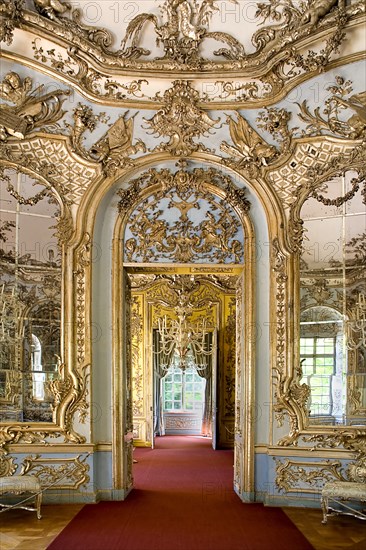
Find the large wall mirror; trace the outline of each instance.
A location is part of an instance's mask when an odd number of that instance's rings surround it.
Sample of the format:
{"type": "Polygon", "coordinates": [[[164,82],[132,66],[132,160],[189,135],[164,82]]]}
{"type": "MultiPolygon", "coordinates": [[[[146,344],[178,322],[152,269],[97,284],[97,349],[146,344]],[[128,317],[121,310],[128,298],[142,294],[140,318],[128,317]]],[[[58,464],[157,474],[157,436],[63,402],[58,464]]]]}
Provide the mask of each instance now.
{"type": "Polygon", "coordinates": [[[56,228],[57,219],[60,213],[60,205],[51,191],[25,174],[7,168],[2,174],[0,205],[0,307],[1,311],[0,334],[0,422],[49,422],[53,421],[54,397],[51,390],[52,384],[59,376],[61,349],[60,341],[61,325],[61,257],[56,228]]]}
{"type": "Polygon", "coordinates": [[[344,174],[334,177],[315,192],[303,204],[300,216],[303,221],[304,235],[300,267],[300,357],[302,368],[302,382],[310,386],[310,397],[307,405],[310,425],[331,425],[366,426],[366,206],[357,183],[357,172],[348,171],[344,174]]]}

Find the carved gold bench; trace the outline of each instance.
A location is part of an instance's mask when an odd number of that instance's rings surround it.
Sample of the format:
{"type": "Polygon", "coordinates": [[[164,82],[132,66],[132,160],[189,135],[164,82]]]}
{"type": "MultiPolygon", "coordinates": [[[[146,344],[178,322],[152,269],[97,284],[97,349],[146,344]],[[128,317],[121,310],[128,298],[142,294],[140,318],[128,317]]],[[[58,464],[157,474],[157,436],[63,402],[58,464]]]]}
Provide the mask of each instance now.
{"type": "Polygon", "coordinates": [[[357,483],[357,482],[338,481],[338,482],[327,482],[322,490],[321,503],[323,514],[322,524],[327,523],[327,517],[339,514],[351,515],[360,519],[366,520],[366,514],[350,505],[345,503],[345,501],[351,501],[366,502],[366,483],[361,482],[357,483]],[[341,506],[341,509],[335,509],[329,506],[329,502],[330,500],[341,506]]]}
{"type": "Polygon", "coordinates": [[[26,501],[22,501],[18,504],[6,504],[0,503],[0,508],[19,508],[31,511],[36,511],[38,519],[41,519],[41,510],[42,492],[39,480],[36,476],[26,475],[15,475],[13,476],[8,476],[0,477],[0,498],[3,494],[8,493],[19,495],[29,493],[34,496],[30,498],[34,500],[34,506],[22,505],[26,501]]]}

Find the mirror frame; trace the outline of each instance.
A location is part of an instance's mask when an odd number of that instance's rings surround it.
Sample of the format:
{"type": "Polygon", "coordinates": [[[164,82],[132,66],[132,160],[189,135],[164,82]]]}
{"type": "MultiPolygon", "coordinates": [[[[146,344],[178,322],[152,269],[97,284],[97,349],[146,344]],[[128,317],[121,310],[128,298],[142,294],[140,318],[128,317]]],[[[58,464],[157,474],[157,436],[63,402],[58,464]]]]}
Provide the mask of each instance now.
{"type": "MultiPolygon", "coordinates": [[[[0,171],[11,169],[18,173],[24,173],[51,192],[59,204],[60,214],[57,220],[56,231],[61,251],[62,260],[61,293],[61,343],[59,373],[59,378],[53,382],[51,390],[54,400],[52,422],[0,422],[0,453],[1,475],[9,475],[14,472],[13,458],[7,457],[8,452],[7,445],[16,443],[49,444],[50,440],[59,443],[84,443],[87,439],[74,429],[74,414],[79,411],[80,422],[84,422],[88,409],[86,398],[88,389],[87,384],[90,355],[86,319],[86,303],[85,290],[90,279],[91,247],[90,235],[86,233],[83,238],[76,241],[70,204],[64,196],[56,181],[49,177],[51,168],[45,170],[45,174],[40,174],[11,160],[0,160],[0,171]]],[[[67,141],[62,136],[61,141],[67,141]]]]}
{"type": "Polygon", "coordinates": [[[275,378],[277,402],[273,405],[279,425],[283,424],[286,415],[289,421],[289,433],[278,441],[279,446],[298,445],[300,439],[314,449],[342,447],[348,451],[366,454],[366,427],[344,425],[340,426],[313,425],[309,423],[307,404],[310,388],[305,384],[300,383],[302,376],[300,361],[300,262],[304,228],[301,216],[301,209],[305,201],[318,189],[331,178],[349,171],[351,165],[353,171],[358,171],[360,183],[364,183],[366,179],[366,148],[361,141],[337,140],[323,136],[322,142],[332,142],[336,141],[353,147],[348,154],[341,154],[322,166],[318,171],[308,171],[307,184],[298,187],[288,215],[287,228],[288,239],[276,239],[272,240],[273,258],[273,283],[276,289],[274,309],[277,313],[276,332],[276,349],[277,353],[276,364],[273,368],[275,378]]]}

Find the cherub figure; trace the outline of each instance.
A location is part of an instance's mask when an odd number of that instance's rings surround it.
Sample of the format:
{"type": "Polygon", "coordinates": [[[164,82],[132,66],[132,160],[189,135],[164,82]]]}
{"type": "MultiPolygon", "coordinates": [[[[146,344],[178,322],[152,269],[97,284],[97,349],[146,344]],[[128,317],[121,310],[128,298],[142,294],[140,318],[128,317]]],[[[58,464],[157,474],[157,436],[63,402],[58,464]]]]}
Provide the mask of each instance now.
{"type": "Polygon", "coordinates": [[[345,6],[345,0],[315,0],[302,15],[301,22],[309,27],[311,30],[316,27],[319,21],[324,17],[329,14],[332,9],[338,4],[342,10],[345,6]]]}
{"type": "Polygon", "coordinates": [[[15,104],[16,106],[20,106],[24,104],[26,100],[28,95],[32,88],[32,80],[28,77],[24,78],[23,82],[18,74],[14,72],[10,72],[5,75],[3,80],[0,84],[0,97],[5,100],[15,104]]]}
{"type": "Polygon", "coordinates": [[[52,20],[57,19],[59,15],[63,15],[67,11],[71,9],[71,5],[66,2],[64,3],[59,0],[34,0],[35,7],[40,14],[45,16],[52,20]]]}

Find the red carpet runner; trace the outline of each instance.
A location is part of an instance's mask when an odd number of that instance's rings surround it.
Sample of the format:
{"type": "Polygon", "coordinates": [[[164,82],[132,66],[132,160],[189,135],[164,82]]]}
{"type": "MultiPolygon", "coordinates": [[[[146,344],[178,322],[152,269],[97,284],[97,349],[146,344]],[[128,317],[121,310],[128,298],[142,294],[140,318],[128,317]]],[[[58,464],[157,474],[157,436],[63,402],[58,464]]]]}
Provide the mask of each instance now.
{"type": "Polygon", "coordinates": [[[213,451],[207,439],[191,436],[165,436],[157,439],[155,449],[136,449],[133,456],[139,461],[134,466],[135,489],[124,502],[102,502],[85,506],[47,549],[50,550],[295,550],[311,550],[312,546],[292,523],[280,508],[265,507],[260,504],[243,504],[233,491],[233,453],[229,451],[213,451]]]}

